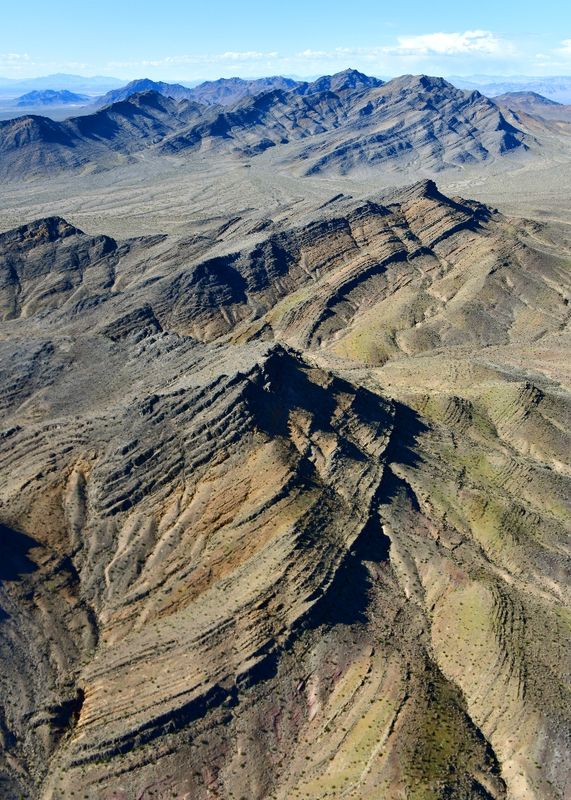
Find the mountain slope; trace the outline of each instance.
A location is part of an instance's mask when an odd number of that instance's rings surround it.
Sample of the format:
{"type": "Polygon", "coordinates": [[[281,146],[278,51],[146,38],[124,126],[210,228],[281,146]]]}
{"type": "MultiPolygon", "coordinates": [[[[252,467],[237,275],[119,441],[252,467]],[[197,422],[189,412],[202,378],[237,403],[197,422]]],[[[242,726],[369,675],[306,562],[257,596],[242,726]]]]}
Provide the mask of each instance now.
{"type": "Polygon", "coordinates": [[[447,168],[494,159],[511,150],[523,149],[525,138],[521,131],[508,123],[492,102],[478,93],[468,94],[456,89],[442,79],[423,76],[405,76],[391,81],[363,96],[352,108],[346,135],[337,144],[334,139],[311,146],[301,153],[301,158],[312,162],[308,169],[311,173],[332,171],[344,173],[382,161],[396,161],[436,172],[447,168]]]}
{"type": "Polygon", "coordinates": [[[565,687],[569,558],[567,542],[571,381],[545,373],[550,351],[569,334],[570,246],[555,228],[504,217],[479,203],[444,196],[430,180],[365,199],[338,198],[298,225],[233,229],[222,225],[213,236],[159,236],[121,241],[85,233],[59,218],[43,219],[0,235],[2,428],[3,471],[0,480],[0,545],[2,790],[8,796],[66,800],[75,797],[290,797],[562,800],[569,784],[568,732],[571,709],[565,687]]]}
{"type": "Polygon", "coordinates": [[[258,95],[268,91],[278,90],[289,91],[300,84],[296,80],[277,76],[256,79],[224,78],[213,81],[205,81],[192,89],[192,98],[198,102],[213,105],[231,106],[245,97],[258,95]]]}
{"type": "Polygon", "coordinates": [[[90,98],[86,95],[74,93],[67,90],[61,90],[57,91],[51,90],[36,90],[23,95],[18,98],[15,102],[18,107],[64,105],[83,105],[89,102],[90,98]]]}
{"type": "Polygon", "coordinates": [[[311,82],[304,82],[294,87],[297,94],[311,94],[328,91],[337,93],[350,92],[358,92],[366,89],[377,88],[383,85],[383,81],[379,79],[372,77],[353,69],[347,69],[333,75],[323,76],[311,82]]]}
{"type": "Polygon", "coordinates": [[[426,171],[435,171],[496,158],[509,151],[525,148],[523,133],[507,122],[495,104],[477,93],[468,95],[440,79],[406,76],[381,85],[361,85],[356,92],[346,84],[347,75],[343,73],[338,82],[338,91],[316,89],[300,95],[298,89],[286,94],[278,91],[245,100],[236,107],[170,138],[161,144],[161,150],[168,152],[217,147],[251,154],[275,145],[312,137],[308,146],[295,154],[292,160],[305,162],[305,172],[312,174],[329,171],[344,173],[377,164],[394,162],[397,168],[421,164],[426,171]]]}
{"type": "Polygon", "coordinates": [[[190,120],[200,118],[200,106],[185,100],[180,107],[174,101],[159,94],[152,92],[133,96],[129,100],[117,102],[92,114],[59,122],[41,116],[29,115],[0,123],[0,175],[5,179],[19,179],[79,169],[109,168],[125,162],[129,155],[151,146],[190,120]]]}
{"type": "Polygon", "coordinates": [[[111,90],[96,100],[95,105],[99,107],[107,106],[117,102],[128,100],[134,95],[149,92],[156,92],[165,96],[176,100],[189,99],[194,99],[192,90],[179,84],[172,84],[160,81],[158,82],[148,79],[137,79],[120,88],[111,90]]]}
{"type": "Polygon", "coordinates": [[[300,139],[326,132],[332,128],[340,126],[346,115],[346,106],[338,95],[329,91],[299,97],[295,93],[276,90],[253,97],[247,97],[228,110],[211,112],[205,119],[168,138],[160,147],[161,152],[170,154],[203,149],[218,149],[232,152],[236,154],[253,155],[275,145],[287,143],[291,139],[300,139]]]}
{"type": "Polygon", "coordinates": [[[146,156],[177,155],[187,158],[198,152],[213,150],[236,157],[251,157],[273,147],[291,143],[308,143],[299,149],[284,151],[283,164],[297,172],[344,174],[377,167],[400,170],[420,169],[423,175],[502,158],[506,154],[524,152],[535,140],[506,120],[498,106],[477,93],[467,95],[441,79],[407,76],[383,84],[353,70],[287,91],[277,89],[241,99],[231,107],[205,106],[188,99],[177,102],[153,91],[133,95],[127,100],[119,101],[93,114],[57,123],[37,117],[13,119],[0,125],[0,176],[12,179],[78,167],[94,169],[108,168],[140,152],[146,156]]]}
{"type": "Polygon", "coordinates": [[[534,92],[509,92],[504,94],[495,96],[493,99],[497,105],[518,112],[523,112],[527,114],[532,114],[548,120],[562,120],[571,121],[571,106],[561,104],[534,92]]]}
{"type": "Polygon", "coordinates": [[[201,104],[229,106],[233,105],[244,97],[253,96],[276,89],[288,91],[299,85],[297,81],[279,76],[255,79],[224,78],[213,81],[205,81],[191,88],[180,85],[146,79],[137,79],[118,89],[112,90],[105,95],[97,99],[96,103],[99,107],[123,100],[129,99],[132,95],[150,91],[154,91],[176,100],[189,99],[201,104]]]}

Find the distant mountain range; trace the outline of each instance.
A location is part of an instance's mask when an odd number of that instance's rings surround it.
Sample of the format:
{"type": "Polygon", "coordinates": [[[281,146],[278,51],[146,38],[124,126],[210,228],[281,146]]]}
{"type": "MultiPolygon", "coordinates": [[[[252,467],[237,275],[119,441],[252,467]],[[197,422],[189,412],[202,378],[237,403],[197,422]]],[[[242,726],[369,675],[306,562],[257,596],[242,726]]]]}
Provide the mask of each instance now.
{"type": "Polygon", "coordinates": [[[18,80],[0,77],[0,98],[14,98],[24,93],[33,91],[52,90],[57,91],[66,90],[93,96],[102,94],[123,85],[124,81],[113,77],[101,76],[86,77],[61,73],[35,78],[18,80]]]}
{"type": "Polygon", "coordinates": [[[138,79],[130,82],[126,85],[108,92],[104,95],[98,98],[93,104],[98,107],[103,107],[111,104],[129,99],[133,95],[149,91],[153,91],[176,100],[192,99],[192,89],[179,84],[173,84],[160,81],[156,82],[149,79],[138,79]]]}
{"type": "Polygon", "coordinates": [[[495,102],[503,102],[521,105],[519,106],[527,105],[530,109],[535,108],[556,108],[561,106],[562,104],[547,98],[535,92],[529,91],[519,91],[515,92],[510,92],[493,97],[495,102]]]}
{"type": "Polygon", "coordinates": [[[75,93],[68,90],[62,90],[58,91],[50,90],[36,90],[25,94],[16,99],[13,103],[18,107],[58,106],[69,105],[84,105],[92,99],[87,95],[75,93]]]}
{"type": "Polygon", "coordinates": [[[383,81],[366,75],[356,70],[349,69],[335,75],[320,77],[314,81],[299,81],[279,76],[275,76],[257,79],[225,78],[205,82],[193,87],[189,87],[175,83],[156,82],[149,79],[137,79],[118,89],[111,91],[96,100],[96,106],[102,107],[143,92],[154,91],[177,100],[188,99],[208,105],[232,106],[246,97],[254,97],[269,91],[278,90],[287,92],[295,90],[301,95],[327,91],[335,92],[351,89],[373,88],[382,85],[383,81]]]}
{"type": "Polygon", "coordinates": [[[498,106],[508,112],[515,113],[517,120],[521,120],[521,115],[530,115],[539,119],[543,122],[547,121],[571,123],[571,106],[551,100],[537,93],[520,91],[507,93],[496,96],[492,99],[498,106]]]}
{"type": "Polygon", "coordinates": [[[254,96],[270,90],[277,89],[288,91],[299,85],[298,81],[280,76],[274,76],[265,78],[250,80],[235,77],[228,79],[224,78],[213,81],[205,81],[192,89],[192,98],[200,102],[207,104],[231,105],[246,96],[254,96]]]}
{"type": "Polygon", "coordinates": [[[477,90],[490,97],[517,92],[533,92],[560,103],[571,103],[571,76],[556,76],[542,77],[514,76],[509,78],[498,76],[476,76],[460,77],[454,76],[449,78],[450,82],[460,88],[468,90],[477,90]]]}
{"type": "Polygon", "coordinates": [[[188,96],[180,101],[154,91],[141,92],[103,107],[92,114],[57,122],[42,116],[25,116],[0,123],[0,176],[5,179],[16,179],[78,168],[103,169],[135,158],[140,154],[183,157],[201,151],[218,151],[237,158],[254,156],[272,147],[299,142],[297,151],[283,155],[293,168],[306,174],[327,173],[344,174],[372,166],[435,171],[497,158],[510,151],[527,148],[525,134],[507,121],[497,105],[477,92],[469,93],[459,90],[443,79],[420,76],[404,76],[385,83],[356,71],[346,71],[308,83],[298,83],[289,92],[279,88],[242,98],[232,106],[200,104],[188,96]]]}
{"type": "MultiPolygon", "coordinates": [[[[290,90],[300,86],[316,85],[317,81],[322,81],[321,89],[328,77],[314,79],[277,76],[248,79],[236,77],[204,81],[181,81],[173,83],[151,80],[146,78],[134,80],[126,84],[121,79],[105,76],[86,77],[67,74],[55,74],[32,79],[18,80],[0,77],[0,100],[13,99],[24,93],[47,90],[60,91],[65,90],[98,98],[98,106],[104,105],[124,99],[137,92],[154,90],[177,99],[192,99],[210,105],[216,104],[230,106],[245,96],[253,96],[272,89],[290,90]]],[[[489,97],[522,91],[538,93],[547,98],[562,103],[571,103],[571,76],[509,76],[474,75],[470,76],[451,76],[446,79],[458,88],[470,91],[477,90],[489,97]]],[[[346,69],[341,75],[355,71],[346,69]]],[[[372,82],[380,78],[370,78],[372,82]]]]}

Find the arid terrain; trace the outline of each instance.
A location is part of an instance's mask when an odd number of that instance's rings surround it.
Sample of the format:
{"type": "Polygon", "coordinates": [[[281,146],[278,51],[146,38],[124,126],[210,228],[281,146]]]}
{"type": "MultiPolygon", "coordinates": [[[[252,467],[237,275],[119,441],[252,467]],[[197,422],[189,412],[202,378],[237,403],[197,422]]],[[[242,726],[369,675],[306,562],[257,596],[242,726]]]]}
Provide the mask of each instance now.
{"type": "Polygon", "coordinates": [[[205,85],[190,98],[140,91],[63,123],[36,116],[0,122],[0,443],[0,797],[6,800],[322,800],[566,800],[571,790],[570,604],[571,372],[571,119],[568,108],[531,96],[487,98],[426,76],[403,76],[387,83],[350,71],[309,83],[205,85]]]}

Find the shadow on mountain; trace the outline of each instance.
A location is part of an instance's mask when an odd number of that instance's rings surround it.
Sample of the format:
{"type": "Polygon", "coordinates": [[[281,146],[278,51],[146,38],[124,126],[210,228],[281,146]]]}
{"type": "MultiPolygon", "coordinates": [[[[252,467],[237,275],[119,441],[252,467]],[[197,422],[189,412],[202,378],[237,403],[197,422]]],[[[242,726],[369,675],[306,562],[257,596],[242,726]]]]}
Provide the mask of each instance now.
{"type": "Polygon", "coordinates": [[[41,546],[36,540],[29,536],[4,525],[0,524],[0,581],[18,581],[23,575],[32,573],[37,570],[37,565],[27,556],[30,550],[41,546]]]}
{"type": "Polygon", "coordinates": [[[385,453],[386,463],[398,463],[406,466],[417,467],[422,461],[416,449],[417,440],[420,435],[428,431],[428,427],[415,410],[398,401],[394,401],[395,405],[395,413],[394,430],[385,453]]]}
{"type": "Polygon", "coordinates": [[[308,628],[315,628],[321,625],[329,626],[363,624],[368,621],[369,592],[371,584],[371,578],[368,563],[380,564],[389,560],[390,540],[383,532],[375,504],[369,519],[336,573],[335,577],[327,591],[314,607],[309,618],[302,625],[308,628]]]}
{"type": "Polygon", "coordinates": [[[390,442],[385,452],[387,464],[379,492],[379,505],[390,505],[403,491],[408,495],[413,507],[417,508],[417,500],[402,479],[397,476],[390,466],[392,464],[398,464],[416,469],[423,462],[416,449],[416,443],[419,436],[428,430],[427,426],[421,419],[415,410],[402,403],[395,401],[395,424],[390,442]]]}

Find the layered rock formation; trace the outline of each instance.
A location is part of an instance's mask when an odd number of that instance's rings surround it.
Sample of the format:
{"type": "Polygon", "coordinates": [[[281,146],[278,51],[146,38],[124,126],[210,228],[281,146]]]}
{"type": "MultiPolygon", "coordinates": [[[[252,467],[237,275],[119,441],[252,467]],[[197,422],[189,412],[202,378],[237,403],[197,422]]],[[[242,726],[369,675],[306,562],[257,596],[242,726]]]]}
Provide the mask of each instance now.
{"type": "Polygon", "coordinates": [[[377,165],[399,170],[415,167],[423,175],[497,159],[513,151],[525,152],[534,137],[506,120],[498,106],[477,92],[465,93],[440,78],[405,76],[386,83],[351,70],[313,82],[293,85],[271,79],[257,88],[243,86],[230,103],[221,98],[221,105],[212,104],[215,94],[143,81],[110,94],[114,101],[94,114],[57,122],[36,115],[0,122],[0,177],[11,180],[53,174],[66,170],[102,170],[133,160],[174,156],[187,159],[212,151],[238,159],[250,158],[272,148],[298,142],[306,144],[299,152],[283,151],[284,163],[291,169],[302,169],[307,174],[344,174],[377,165]]]}
{"type": "Polygon", "coordinates": [[[566,692],[568,576],[569,386],[558,351],[568,336],[569,248],[556,229],[504,216],[481,204],[443,195],[431,181],[364,200],[336,197],[302,225],[234,223],[202,237],[155,236],[122,241],[84,233],[61,218],[47,218],[0,235],[2,428],[0,623],[2,767],[0,795],[35,798],[365,798],[563,798],[568,789],[569,699],[566,692]]]}

